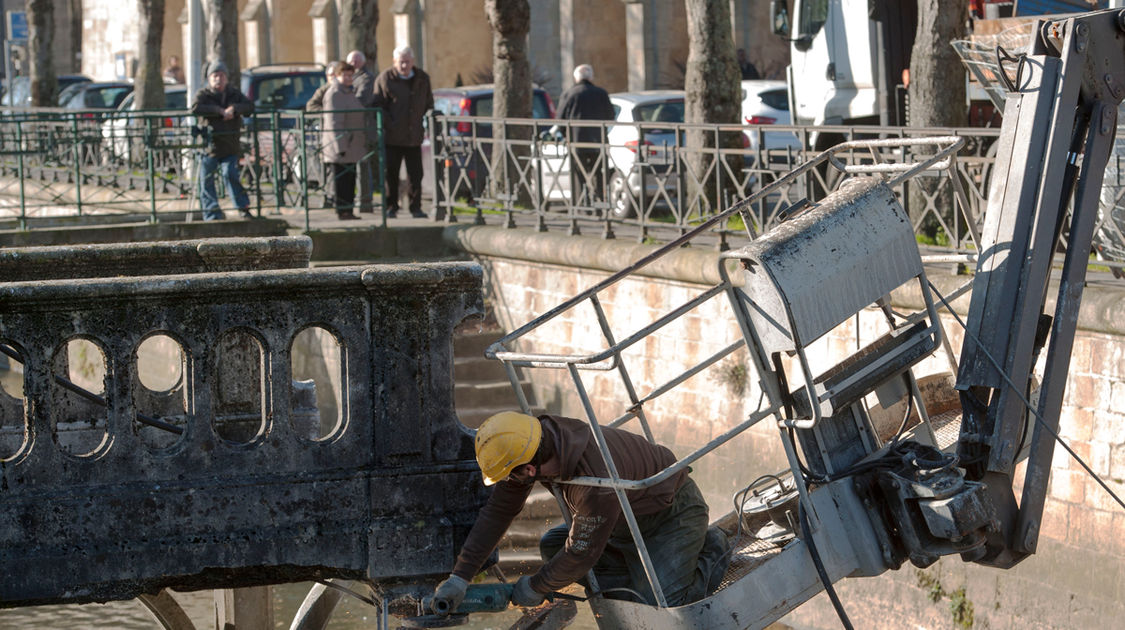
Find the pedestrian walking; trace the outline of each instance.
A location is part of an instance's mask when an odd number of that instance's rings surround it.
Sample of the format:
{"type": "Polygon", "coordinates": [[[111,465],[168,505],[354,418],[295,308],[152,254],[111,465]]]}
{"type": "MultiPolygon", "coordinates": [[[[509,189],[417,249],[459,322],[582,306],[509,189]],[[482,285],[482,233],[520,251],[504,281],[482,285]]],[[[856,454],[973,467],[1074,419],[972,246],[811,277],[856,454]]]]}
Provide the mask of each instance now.
{"type": "MultiPolygon", "coordinates": [[[[571,179],[572,203],[579,204],[584,201],[587,205],[603,198],[606,160],[603,149],[605,140],[603,126],[583,125],[572,129],[569,141],[591,146],[574,147],[572,164],[577,163],[581,168],[571,168],[571,179]]],[[[614,111],[606,91],[593,83],[594,70],[589,64],[581,64],[572,71],[575,84],[561,96],[559,115],[560,119],[583,121],[610,121],[614,119],[614,111]]]]}
{"type": "Polygon", "coordinates": [[[208,138],[208,148],[200,157],[200,196],[204,220],[220,220],[226,217],[220,208],[215,185],[215,173],[221,169],[227,189],[242,218],[254,218],[249,209],[249,199],[240,182],[238,169],[241,152],[241,139],[242,117],[253,112],[253,103],[235,87],[229,83],[228,67],[219,59],[210,63],[207,70],[208,85],[197,92],[191,107],[191,113],[201,118],[208,138]]]}
{"type": "Polygon", "coordinates": [[[434,101],[429,75],[416,66],[413,51],[408,45],[394,49],[392,67],[380,73],[376,79],[374,89],[374,105],[384,110],[383,128],[386,151],[386,174],[384,203],[387,217],[395,217],[399,209],[399,172],[405,161],[409,185],[409,207],[412,216],[422,218],[427,216],[421,209],[422,166],[421,147],[424,135],[423,119],[427,111],[433,109],[434,101]]]}

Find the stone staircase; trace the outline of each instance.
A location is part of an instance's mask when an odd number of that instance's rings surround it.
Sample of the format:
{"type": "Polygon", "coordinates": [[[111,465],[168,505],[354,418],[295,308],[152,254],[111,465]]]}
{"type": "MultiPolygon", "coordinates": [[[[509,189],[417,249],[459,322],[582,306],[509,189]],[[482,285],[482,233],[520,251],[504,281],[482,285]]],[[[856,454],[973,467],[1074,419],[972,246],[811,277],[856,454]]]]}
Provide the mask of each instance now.
{"type": "MultiPolygon", "coordinates": [[[[483,323],[462,326],[454,335],[454,358],[455,406],[459,419],[469,428],[477,428],[486,418],[500,411],[519,410],[519,404],[501,362],[485,358],[484,350],[505,333],[496,324],[486,319],[483,323]]],[[[533,571],[539,566],[538,538],[549,528],[563,521],[555,498],[541,487],[537,486],[521,513],[513,523],[500,545],[501,567],[507,572],[524,573],[533,571]]],[[[543,409],[536,407],[530,382],[522,380],[521,385],[534,414],[544,413],[543,409]]]]}
{"type": "MultiPolygon", "coordinates": [[[[487,359],[484,354],[486,348],[505,334],[500,329],[482,325],[479,330],[474,327],[456,332],[454,338],[454,358],[455,406],[458,417],[467,427],[475,429],[489,416],[505,410],[519,410],[519,404],[503,366],[499,361],[487,359]]],[[[532,411],[536,414],[544,412],[534,406],[534,398],[529,381],[521,381],[524,394],[533,407],[532,411]]]]}

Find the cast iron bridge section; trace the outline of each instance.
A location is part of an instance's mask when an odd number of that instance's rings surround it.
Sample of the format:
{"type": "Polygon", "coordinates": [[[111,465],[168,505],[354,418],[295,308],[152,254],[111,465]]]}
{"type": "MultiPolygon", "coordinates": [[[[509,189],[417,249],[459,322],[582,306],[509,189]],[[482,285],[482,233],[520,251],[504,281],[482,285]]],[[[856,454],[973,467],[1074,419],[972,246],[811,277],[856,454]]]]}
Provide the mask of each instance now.
{"type": "Polygon", "coordinates": [[[5,251],[0,258],[0,336],[7,379],[0,382],[0,584],[0,607],[131,599],[163,589],[221,589],[306,580],[416,581],[448,572],[485,496],[474,461],[471,436],[453,410],[453,328],[482,310],[480,267],[469,263],[408,264],[315,269],[285,268],[308,262],[309,241],[300,239],[272,239],[5,251]],[[172,348],[174,374],[168,386],[152,386],[144,364],[146,344],[156,337],[172,348]],[[315,355],[328,389],[298,378],[310,329],[322,343],[315,355]],[[62,269],[60,259],[91,261],[82,269],[62,269]]]}

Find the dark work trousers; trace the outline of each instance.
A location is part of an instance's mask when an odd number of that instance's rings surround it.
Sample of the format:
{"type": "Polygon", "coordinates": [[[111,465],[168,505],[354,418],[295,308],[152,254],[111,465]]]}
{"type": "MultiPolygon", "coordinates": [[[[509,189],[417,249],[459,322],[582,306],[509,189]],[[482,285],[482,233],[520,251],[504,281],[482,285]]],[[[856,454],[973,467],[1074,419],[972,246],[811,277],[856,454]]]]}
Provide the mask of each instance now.
{"type": "MultiPolygon", "coordinates": [[[[708,507],[694,481],[688,478],[677,491],[672,505],[658,513],[636,518],[668,606],[678,606],[700,600],[718,588],[730,559],[727,537],[717,528],[708,528],[708,507]]],[[[603,552],[593,569],[599,587],[608,598],[636,600],[638,594],[649,606],[657,603],[625,520],[622,514],[603,552]]],[[[549,529],[542,537],[539,544],[542,557],[545,563],[564,548],[569,532],[566,524],[549,529]]]]}
{"type": "Polygon", "coordinates": [[[338,216],[352,214],[355,196],[356,176],[356,165],[352,163],[331,163],[332,171],[332,179],[334,183],[336,211],[338,216]]]}
{"type": "Polygon", "coordinates": [[[409,208],[412,213],[421,213],[421,193],[423,170],[420,146],[405,146],[387,145],[385,149],[387,162],[386,171],[386,197],[383,203],[388,211],[396,211],[399,207],[399,176],[401,165],[405,161],[407,174],[410,188],[409,193],[409,208]]]}

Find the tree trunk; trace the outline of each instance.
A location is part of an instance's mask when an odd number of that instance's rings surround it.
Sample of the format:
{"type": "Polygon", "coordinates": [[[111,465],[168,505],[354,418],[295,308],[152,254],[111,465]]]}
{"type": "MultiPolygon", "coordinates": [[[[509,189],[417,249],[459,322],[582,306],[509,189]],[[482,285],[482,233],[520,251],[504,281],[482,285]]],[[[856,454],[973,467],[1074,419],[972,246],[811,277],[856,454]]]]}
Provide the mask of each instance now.
{"type": "MultiPolygon", "coordinates": [[[[532,90],[530,66],[527,53],[527,38],[530,27],[530,7],[527,0],[485,0],[485,12],[493,33],[493,65],[494,83],[493,116],[497,118],[531,118],[532,106],[532,90]]],[[[492,153],[494,190],[515,194],[521,204],[530,205],[530,191],[520,180],[517,169],[522,162],[518,159],[529,154],[527,142],[532,136],[532,129],[529,125],[493,124],[494,136],[497,140],[518,143],[508,151],[502,149],[502,144],[495,145],[492,153]]]]}
{"type": "Polygon", "coordinates": [[[53,59],[54,13],[54,0],[27,0],[26,9],[29,29],[28,58],[31,104],[36,107],[45,106],[52,107],[56,105],[58,93],[56,72],[53,59]]]}
{"type": "Polygon", "coordinates": [[[137,74],[134,78],[135,104],[137,109],[142,110],[163,108],[165,104],[162,71],[162,42],[165,11],[165,0],[138,0],[138,26],[140,43],[137,74]]]}
{"type": "Polygon", "coordinates": [[[81,58],[83,31],[82,23],[83,21],[81,0],[69,0],[69,21],[70,57],[68,61],[71,73],[82,73],[81,58]]]}
{"type": "Polygon", "coordinates": [[[341,0],[340,9],[340,44],[342,57],[352,50],[358,50],[364,53],[367,60],[366,66],[374,73],[377,69],[377,51],[376,30],[379,20],[379,13],[377,0],[341,0]]]}
{"type": "Polygon", "coordinates": [[[205,9],[207,20],[206,43],[205,48],[208,53],[207,62],[221,60],[226,64],[229,74],[229,79],[232,85],[239,88],[240,70],[239,39],[238,34],[238,13],[236,0],[206,0],[205,9]]]}
{"type": "MultiPolygon", "coordinates": [[[[966,22],[968,14],[968,0],[918,0],[918,12],[916,36],[911,55],[909,87],[909,122],[912,127],[958,127],[967,125],[966,88],[965,69],[950,42],[966,37],[966,22]]],[[[952,219],[955,201],[950,184],[944,177],[916,177],[909,185],[908,203],[914,221],[919,221],[917,215],[926,211],[928,197],[933,197],[936,214],[928,213],[921,220],[924,234],[935,238],[952,219]]]]}
{"type": "MultiPolygon", "coordinates": [[[[689,41],[689,52],[685,75],[685,122],[738,125],[741,107],[740,72],[736,58],[728,0],[685,0],[689,41]]],[[[732,178],[740,178],[742,158],[737,155],[728,156],[724,161],[727,166],[715,161],[716,146],[736,149],[741,147],[741,132],[733,130],[719,134],[702,130],[687,130],[686,137],[689,199],[707,203],[713,209],[722,206],[722,191],[732,191],[736,183],[732,178]]]]}

